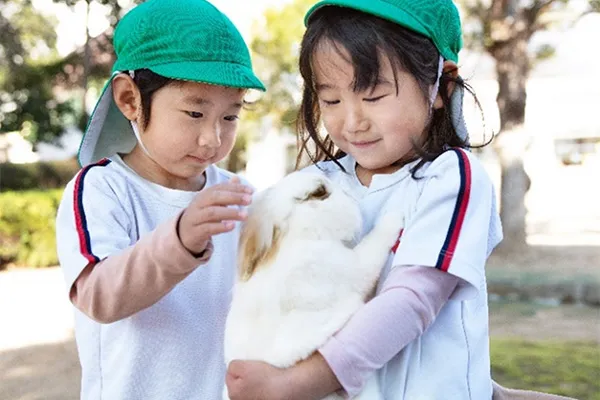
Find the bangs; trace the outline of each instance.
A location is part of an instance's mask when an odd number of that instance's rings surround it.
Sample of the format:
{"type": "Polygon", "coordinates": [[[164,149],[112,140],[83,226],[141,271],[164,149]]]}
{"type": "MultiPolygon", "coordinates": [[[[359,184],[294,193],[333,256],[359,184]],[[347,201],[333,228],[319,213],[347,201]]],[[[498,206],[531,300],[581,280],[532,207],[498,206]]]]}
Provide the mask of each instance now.
{"type": "Polygon", "coordinates": [[[304,82],[301,103],[296,123],[299,152],[297,159],[297,167],[303,164],[307,158],[315,164],[321,161],[332,161],[343,171],[344,167],[337,160],[345,155],[333,142],[327,132],[323,132],[319,94],[320,86],[327,87],[327,82],[317,82],[315,71],[336,75],[341,67],[346,71],[348,65],[352,67],[350,87],[354,92],[367,92],[374,89],[382,82],[391,80],[387,71],[389,62],[397,96],[399,92],[400,75],[410,74],[419,86],[423,100],[430,102],[433,85],[439,85],[438,94],[442,100],[444,107],[434,111],[426,128],[424,144],[413,144],[414,150],[422,159],[411,173],[415,179],[417,170],[450,147],[468,148],[469,144],[457,134],[452,122],[452,105],[448,90],[450,82],[465,89],[470,90],[460,76],[454,78],[450,70],[439,75],[440,63],[440,54],[433,42],[425,36],[388,20],[347,7],[328,5],[317,9],[311,16],[300,46],[299,69],[304,82]],[[339,62],[347,62],[340,67],[339,62]],[[385,70],[386,76],[381,76],[385,70]]]}
{"type": "MultiPolygon", "coordinates": [[[[359,24],[357,19],[361,16],[354,14],[349,15],[337,16],[336,23],[330,24],[326,23],[318,24],[309,41],[306,41],[301,57],[309,56],[309,60],[301,60],[300,65],[310,65],[312,70],[315,65],[315,53],[324,47],[331,46],[338,55],[352,66],[354,72],[352,87],[355,92],[360,92],[372,89],[381,81],[380,70],[385,56],[392,66],[396,91],[398,90],[397,73],[397,68],[403,68],[401,61],[394,50],[388,44],[381,33],[361,20],[359,24]]],[[[328,11],[334,12],[336,7],[326,7],[313,18],[327,18],[328,11]]],[[[306,81],[312,81],[312,77],[308,80],[301,68],[301,73],[306,81]]]]}

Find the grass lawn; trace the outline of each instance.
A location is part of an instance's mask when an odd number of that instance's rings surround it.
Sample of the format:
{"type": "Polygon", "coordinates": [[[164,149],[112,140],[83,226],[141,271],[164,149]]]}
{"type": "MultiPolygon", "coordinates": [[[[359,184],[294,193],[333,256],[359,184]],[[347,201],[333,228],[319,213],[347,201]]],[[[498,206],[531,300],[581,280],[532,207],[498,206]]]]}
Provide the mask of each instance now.
{"type": "Polygon", "coordinates": [[[533,390],[567,396],[582,400],[600,400],[600,348],[597,343],[589,342],[528,341],[517,339],[509,339],[491,338],[491,349],[492,373],[494,379],[500,384],[506,387],[533,390]]]}

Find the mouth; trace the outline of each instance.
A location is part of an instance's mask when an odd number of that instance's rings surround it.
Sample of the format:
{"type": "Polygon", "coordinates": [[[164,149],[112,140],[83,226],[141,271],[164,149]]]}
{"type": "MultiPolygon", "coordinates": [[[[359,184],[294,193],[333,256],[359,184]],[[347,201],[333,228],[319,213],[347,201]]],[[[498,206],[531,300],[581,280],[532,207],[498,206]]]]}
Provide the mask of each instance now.
{"type": "Polygon", "coordinates": [[[351,142],[351,145],[357,148],[361,149],[368,148],[374,145],[380,141],[382,139],[375,139],[377,140],[365,141],[357,141],[351,142]]]}
{"type": "Polygon", "coordinates": [[[201,158],[191,155],[189,155],[185,158],[189,159],[189,160],[199,164],[205,164],[209,162],[210,160],[210,158],[201,158]]]}

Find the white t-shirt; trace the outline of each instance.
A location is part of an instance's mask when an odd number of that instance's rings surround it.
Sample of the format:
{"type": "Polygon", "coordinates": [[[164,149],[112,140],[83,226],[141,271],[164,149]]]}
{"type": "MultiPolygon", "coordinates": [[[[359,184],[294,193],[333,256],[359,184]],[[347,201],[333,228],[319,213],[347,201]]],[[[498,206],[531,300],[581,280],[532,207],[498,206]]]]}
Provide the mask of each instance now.
{"type": "MultiPolygon", "coordinates": [[[[99,324],[75,308],[75,333],[82,369],[81,399],[137,400],[218,399],[222,394],[225,372],[223,349],[223,336],[225,321],[231,298],[230,291],[234,281],[239,227],[231,232],[213,237],[214,252],[208,263],[196,269],[158,302],[128,318],[109,324],[99,324]]],[[[59,260],[69,289],[89,262],[101,260],[136,243],[139,238],[155,229],[162,222],[175,216],[186,207],[197,193],[170,189],[148,182],[140,177],[124,163],[118,155],[84,168],[66,187],[57,218],[57,237],[59,260]]],[[[233,175],[211,165],[206,171],[206,187],[228,181],[233,175]]]]}
{"type": "Polygon", "coordinates": [[[381,276],[378,290],[392,268],[417,265],[436,268],[458,276],[462,282],[426,332],[408,345],[377,373],[386,400],[401,400],[492,399],[492,389],[489,352],[487,291],[484,267],[487,257],[503,237],[492,182],[477,158],[464,150],[453,149],[445,152],[432,162],[427,163],[416,173],[417,179],[412,178],[410,170],[417,162],[412,163],[390,175],[374,175],[370,187],[363,186],[356,177],[354,161],[349,155],[339,160],[347,173],[332,162],[319,163],[319,167],[329,178],[336,182],[360,204],[364,222],[362,236],[371,230],[379,215],[392,206],[405,216],[405,226],[395,254],[391,254],[381,276]]]}

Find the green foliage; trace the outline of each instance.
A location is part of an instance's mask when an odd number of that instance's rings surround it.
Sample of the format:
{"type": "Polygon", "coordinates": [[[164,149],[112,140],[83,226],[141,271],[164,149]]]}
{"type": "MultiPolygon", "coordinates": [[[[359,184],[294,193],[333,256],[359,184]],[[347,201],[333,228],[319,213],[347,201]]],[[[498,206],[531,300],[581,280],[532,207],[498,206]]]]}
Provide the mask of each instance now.
{"type": "MultiPolygon", "coordinates": [[[[101,73],[103,80],[109,73],[109,67],[103,64],[84,62],[93,56],[95,60],[107,60],[106,53],[112,54],[113,50],[110,44],[112,29],[104,40],[96,40],[88,53],[78,49],[61,60],[56,50],[56,19],[40,13],[32,4],[31,0],[10,0],[1,2],[3,6],[0,10],[0,88],[0,133],[19,131],[31,143],[46,142],[54,142],[67,126],[81,125],[82,118],[87,120],[82,99],[83,88],[87,86],[88,77],[94,79],[101,73]],[[63,93],[59,98],[57,94],[59,86],[63,93]],[[68,97],[63,96],[68,91],[68,97]]],[[[71,6],[83,2],[89,4],[93,2],[108,6],[108,17],[112,28],[129,6],[140,1],[106,0],[53,0],[71,6]]]]}
{"type": "Polygon", "coordinates": [[[267,92],[264,96],[256,105],[253,117],[259,119],[267,115],[271,117],[276,128],[290,127],[294,126],[300,98],[298,90],[299,78],[298,65],[299,43],[304,31],[303,18],[307,10],[315,3],[311,0],[296,0],[281,7],[267,9],[264,15],[264,26],[257,24],[253,30],[253,39],[250,46],[253,53],[253,60],[255,68],[267,87],[267,92]]]}
{"type": "MultiPolygon", "coordinates": [[[[22,55],[26,61],[34,61],[40,58],[40,48],[46,51],[50,57],[56,56],[56,47],[57,35],[55,29],[58,21],[53,17],[42,14],[26,2],[22,2],[21,6],[15,14],[11,15],[10,19],[15,29],[18,33],[24,52],[22,55]]],[[[16,0],[12,3],[19,3],[16,0]]]]}
{"type": "Polygon", "coordinates": [[[17,131],[22,133],[24,137],[32,143],[36,143],[41,141],[52,142],[63,132],[65,126],[75,123],[77,116],[74,104],[71,100],[58,101],[53,93],[52,76],[48,71],[52,69],[52,65],[23,65],[16,74],[11,75],[10,79],[5,82],[4,90],[0,89],[0,100],[5,104],[9,105],[8,112],[0,112],[0,133],[17,131]]]}
{"type": "Polygon", "coordinates": [[[60,188],[64,187],[79,170],[79,166],[76,160],[72,159],[73,160],[19,164],[4,163],[0,165],[0,192],[9,191],[19,191],[35,189],[45,189],[60,188]]]}
{"type": "Polygon", "coordinates": [[[58,100],[53,91],[53,75],[58,57],[55,47],[56,43],[55,20],[42,14],[33,7],[29,1],[12,0],[6,9],[14,12],[0,12],[0,36],[4,39],[0,43],[0,103],[4,106],[0,107],[0,133],[19,131],[29,140],[34,143],[41,141],[51,141],[63,131],[63,127],[73,121],[74,111],[72,104],[67,100],[58,100]]]}
{"type": "Polygon", "coordinates": [[[236,145],[229,157],[227,169],[234,171],[238,171],[244,168],[246,163],[246,148],[249,143],[260,139],[264,129],[273,128],[277,130],[294,129],[300,100],[298,63],[299,47],[300,40],[304,31],[303,18],[306,11],[315,3],[311,0],[295,0],[282,6],[271,7],[264,12],[263,19],[253,25],[251,47],[254,69],[267,87],[267,92],[261,95],[258,99],[250,98],[251,104],[243,114],[239,125],[236,145]]]}
{"type": "Polygon", "coordinates": [[[491,346],[492,376],[497,382],[506,387],[539,391],[567,396],[579,399],[600,400],[600,348],[597,343],[575,342],[559,342],[545,341],[533,342],[516,339],[492,339],[491,346]]]}
{"type": "Polygon", "coordinates": [[[18,266],[43,267],[57,265],[58,261],[56,251],[55,228],[55,219],[58,207],[62,194],[62,190],[47,191],[13,192],[0,193],[0,267],[9,263],[13,263],[18,266]]]}

